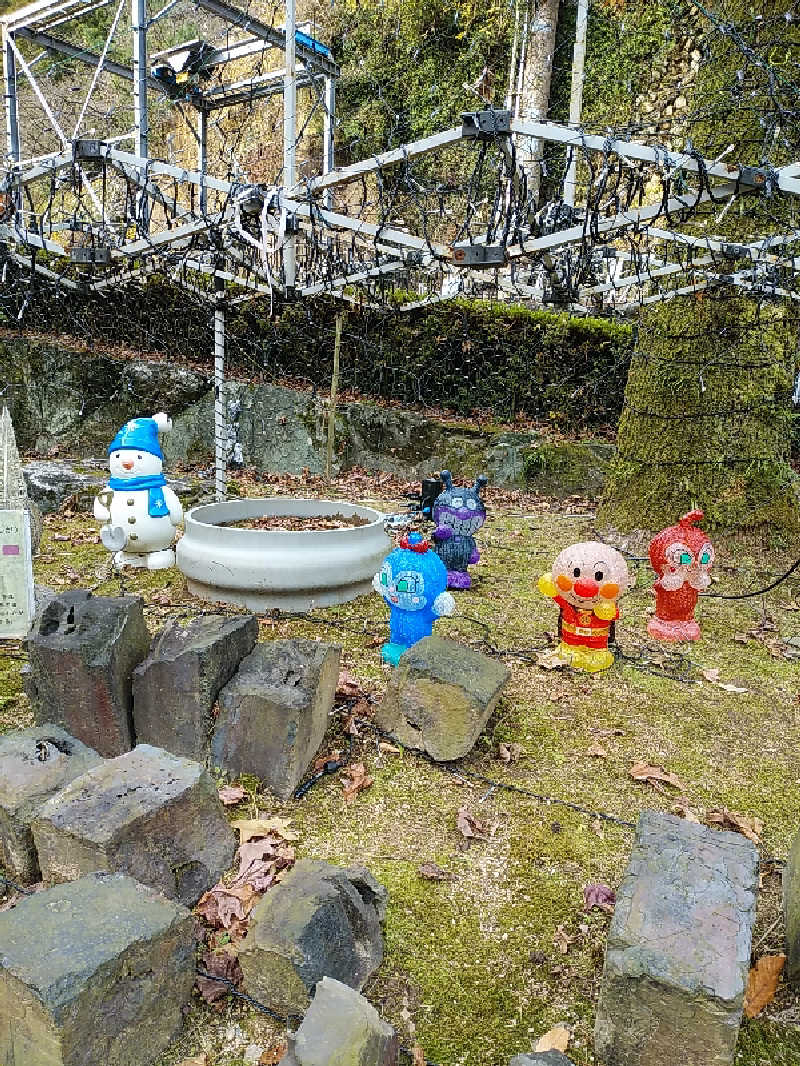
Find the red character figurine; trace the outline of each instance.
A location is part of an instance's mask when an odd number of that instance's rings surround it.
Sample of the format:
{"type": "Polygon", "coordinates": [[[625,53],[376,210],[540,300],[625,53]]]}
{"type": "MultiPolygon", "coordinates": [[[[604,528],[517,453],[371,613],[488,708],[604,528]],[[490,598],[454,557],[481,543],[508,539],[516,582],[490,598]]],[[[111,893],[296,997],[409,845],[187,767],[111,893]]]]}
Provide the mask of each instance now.
{"type": "Polygon", "coordinates": [[[682,517],[678,523],[659,532],[651,541],[649,547],[650,561],[657,575],[654,590],[656,601],[655,615],[649,622],[647,628],[651,636],[664,641],[688,641],[698,639],[702,633],[693,616],[700,591],[707,589],[711,582],[710,572],[714,559],[714,550],[706,534],[695,524],[703,519],[703,511],[693,510],[682,517]]]}

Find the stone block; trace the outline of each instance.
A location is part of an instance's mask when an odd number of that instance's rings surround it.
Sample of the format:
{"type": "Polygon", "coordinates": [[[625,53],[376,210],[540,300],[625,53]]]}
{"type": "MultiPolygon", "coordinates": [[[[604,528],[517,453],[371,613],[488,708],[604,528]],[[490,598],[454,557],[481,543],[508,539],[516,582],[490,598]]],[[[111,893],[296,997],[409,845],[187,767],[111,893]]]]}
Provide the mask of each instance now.
{"type": "Polygon", "coordinates": [[[44,724],[0,737],[0,861],[11,876],[23,882],[37,881],[40,876],[39,864],[31,830],[31,821],[46,801],[72,780],[103,761],[100,756],[55,725],[44,724]]]}
{"type": "Polygon", "coordinates": [[[182,1009],[190,999],[195,963],[194,923],[191,912],[122,874],[96,874],[27,897],[13,909],[0,914],[0,1061],[6,1066],[150,1066],[167,1047],[182,1024],[182,1009]]]}
{"type": "Polygon", "coordinates": [[[258,622],[254,616],[231,617],[212,615],[195,618],[185,627],[173,620],[154,638],[148,657],[133,671],[133,707],[134,729],[137,742],[150,744],[203,763],[207,760],[212,722],[211,713],[220,690],[233,676],[242,659],[252,651],[258,636],[258,622]]]}
{"type": "Polygon", "coordinates": [[[211,762],[233,774],[250,773],[261,779],[281,799],[287,799],[299,783],[322,742],[334,700],[339,671],[341,649],[335,645],[309,640],[284,639],[260,644],[242,661],[238,673],[219,693],[220,712],[211,739],[211,762]]]}
{"type": "Polygon", "coordinates": [[[497,703],[511,672],[505,665],[458,643],[439,636],[429,636],[413,645],[404,653],[390,679],[385,696],[375,716],[379,727],[395,735],[401,743],[424,751],[435,760],[448,761],[460,758],[471,750],[497,703]]]}
{"type": "Polygon", "coordinates": [[[373,1006],[360,994],[348,986],[330,977],[324,977],[316,986],[313,1000],[295,1034],[290,1036],[288,1051],[281,1061],[283,1066],[394,1066],[399,1060],[399,1040],[392,1027],[382,1019],[373,1006]]]}
{"type": "Polygon", "coordinates": [[[30,669],[26,677],[26,688],[32,703],[36,724],[53,722],[62,726],[73,736],[105,756],[113,756],[129,750],[133,746],[131,680],[132,670],[147,655],[150,640],[143,613],[143,600],[139,597],[96,597],[86,590],[74,590],[62,594],[49,601],[35,621],[27,641],[30,669]]]}
{"type": "Polygon", "coordinates": [[[786,978],[795,987],[800,987],[800,831],[793,839],[783,876],[783,905],[785,921],[787,949],[786,978]]]}
{"type": "Polygon", "coordinates": [[[300,859],[284,879],[261,899],[251,913],[248,935],[239,951],[245,990],[280,1013],[302,1012],[308,1007],[311,990],[324,977],[332,977],[359,991],[383,959],[383,940],[380,924],[385,915],[387,892],[364,867],[342,868],[320,861],[300,859]]]}
{"type": "Polygon", "coordinates": [[[107,761],[74,780],[42,807],[32,826],[43,878],[50,882],[74,880],[94,870],[121,871],[183,903],[192,904],[231,866],[236,841],[210,775],[198,764],[144,744],[128,753],[107,761]]]}
{"type": "Polygon", "coordinates": [[[664,814],[645,810],[640,817],[631,858],[617,898],[610,930],[596,1018],[595,1047],[598,1058],[609,1066],[659,1066],[678,1061],[684,1066],[728,1066],[733,1063],[748,977],[758,881],[758,852],[752,843],[737,833],[719,832],[664,814]]]}

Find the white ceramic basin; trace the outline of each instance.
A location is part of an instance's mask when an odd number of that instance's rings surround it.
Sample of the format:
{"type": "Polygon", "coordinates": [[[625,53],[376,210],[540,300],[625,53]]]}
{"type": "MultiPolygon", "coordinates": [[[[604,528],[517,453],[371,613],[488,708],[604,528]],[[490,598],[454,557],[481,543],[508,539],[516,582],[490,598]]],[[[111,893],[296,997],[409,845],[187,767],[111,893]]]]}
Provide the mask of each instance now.
{"type": "Polygon", "coordinates": [[[342,501],[289,498],[239,499],[195,507],[185,515],[185,533],[176,546],[177,566],[187,578],[190,592],[204,599],[232,603],[257,611],[274,609],[295,612],[346,602],[370,591],[372,579],[392,545],[383,528],[384,515],[373,509],[342,501]],[[335,530],[305,531],[281,531],[236,528],[222,524],[269,515],[318,516],[337,514],[366,518],[366,525],[335,530]]]}

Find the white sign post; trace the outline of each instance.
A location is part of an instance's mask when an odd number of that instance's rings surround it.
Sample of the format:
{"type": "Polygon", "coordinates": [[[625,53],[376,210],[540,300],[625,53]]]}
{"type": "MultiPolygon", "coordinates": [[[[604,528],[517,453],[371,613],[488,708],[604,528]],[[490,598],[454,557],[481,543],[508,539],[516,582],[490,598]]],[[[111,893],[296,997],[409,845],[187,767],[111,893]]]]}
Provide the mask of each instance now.
{"type": "Polygon", "coordinates": [[[34,585],[32,568],[30,523],[29,514],[24,509],[0,510],[0,639],[22,638],[27,635],[34,617],[34,585]]]}

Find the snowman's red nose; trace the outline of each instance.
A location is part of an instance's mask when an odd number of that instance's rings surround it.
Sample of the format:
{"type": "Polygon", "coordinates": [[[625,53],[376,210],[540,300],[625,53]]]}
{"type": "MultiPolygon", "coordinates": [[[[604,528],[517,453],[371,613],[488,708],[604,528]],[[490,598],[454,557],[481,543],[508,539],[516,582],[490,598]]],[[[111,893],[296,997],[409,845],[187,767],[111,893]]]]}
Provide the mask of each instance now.
{"type": "Polygon", "coordinates": [[[575,582],[573,587],[574,591],[579,597],[586,598],[594,597],[599,592],[599,584],[594,580],[590,578],[581,578],[575,582]]]}

